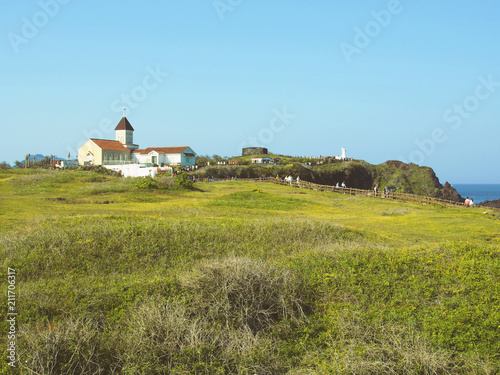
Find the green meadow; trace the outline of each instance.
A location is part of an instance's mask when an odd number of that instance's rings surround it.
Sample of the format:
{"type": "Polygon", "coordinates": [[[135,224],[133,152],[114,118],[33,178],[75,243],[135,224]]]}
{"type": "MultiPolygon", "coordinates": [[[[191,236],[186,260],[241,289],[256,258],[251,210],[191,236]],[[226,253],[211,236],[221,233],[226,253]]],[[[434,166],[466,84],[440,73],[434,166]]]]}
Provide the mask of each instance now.
{"type": "Polygon", "coordinates": [[[16,368],[9,367],[7,356],[9,323],[4,318],[0,323],[0,374],[397,374],[498,374],[500,370],[500,212],[485,208],[437,207],[243,181],[196,183],[193,190],[182,189],[171,177],[161,177],[154,181],[118,177],[79,170],[57,171],[31,170],[0,170],[0,278],[2,311],[7,312],[8,268],[16,270],[16,368]]]}

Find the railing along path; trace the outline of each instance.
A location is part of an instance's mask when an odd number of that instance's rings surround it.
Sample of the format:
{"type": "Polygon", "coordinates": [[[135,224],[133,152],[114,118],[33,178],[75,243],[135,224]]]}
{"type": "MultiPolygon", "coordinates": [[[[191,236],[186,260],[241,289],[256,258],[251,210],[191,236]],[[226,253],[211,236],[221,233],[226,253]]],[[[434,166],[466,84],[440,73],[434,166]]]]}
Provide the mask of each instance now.
{"type": "MultiPolygon", "coordinates": [[[[463,206],[463,203],[449,200],[413,194],[394,192],[390,192],[390,194],[384,194],[382,191],[377,194],[372,190],[361,189],[346,187],[345,188],[328,185],[317,184],[306,181],[287,181],[270,177],[262,177],[260,178],[238,178],[237,181],[266,182],[299,188],[304,188],[316,191],[321,191],[338,193],[351,195],[385,199],[415,203],[419,204],[438,205],[463,206]]],[[[196,180],[201,182],[220,181],[229,181],[233,179],[202,179],[196,180]]]]}

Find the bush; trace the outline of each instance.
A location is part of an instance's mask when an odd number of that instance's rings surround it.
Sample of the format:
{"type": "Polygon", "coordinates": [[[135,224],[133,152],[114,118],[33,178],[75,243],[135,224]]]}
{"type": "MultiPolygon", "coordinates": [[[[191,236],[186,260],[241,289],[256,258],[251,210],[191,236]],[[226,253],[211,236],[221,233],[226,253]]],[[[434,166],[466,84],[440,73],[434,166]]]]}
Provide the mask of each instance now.
{"type": "Polygon", "coordinates": [[[172,189],[176,187],[176,185],[173,177],[171,176],[164,176],[157,177],[157,187],[160,189],[172,189]]]}
{"type": "Polygon", "coordinates": [[[111,176],[115,176],[117,177],[121,176],[121,172],[118,172],[111,169],[109,169],[103,166],[82,166],[77,169],[79,169],[85,171],[91,171],[102,174],[111,176]]]}
{"type": "Polygon", "coordinates": [[[152,178],[153,177],[147,176],[137,182],[137,187],[141,189],[156,189],[157,187],[157,181],[152,178]]]}
{"type": "Polygon", "coordinates": [[[188,189],[192,190],[194,188],[194,184],[192,180],[190,180],[187,174],[188,173],[183,172],[179,174],[174,178],[174,180],[175,184],[179,187],[183,189],[188,189]]]}
{"type": "Polygon", "coordinates": [[[11,168],[10,164],[5,161],[1,162],[0,163],[0,170],[6,170],[11,168]]]}

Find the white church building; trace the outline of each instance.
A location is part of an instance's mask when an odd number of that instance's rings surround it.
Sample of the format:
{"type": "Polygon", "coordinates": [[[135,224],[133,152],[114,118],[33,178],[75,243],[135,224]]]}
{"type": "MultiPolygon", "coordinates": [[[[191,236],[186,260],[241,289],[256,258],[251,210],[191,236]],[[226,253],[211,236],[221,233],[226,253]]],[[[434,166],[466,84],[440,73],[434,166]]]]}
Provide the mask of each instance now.
{"type": "Polygon", "coordinates": [[[124,113],[122,119],[115,128],[116,140],[110,140],[90,138],[79,148],[78,155],[79,165],[100,165],[117,170],[117,166],[123,166],[128,165],[128,167],[118,168],[123,171],[128,170],[135,170],[138,166],[131,166],[131,164],[144,165],[153,165],[158,167],[179,166],[194,166],[196,162],[196,154],[189,146],[173,147],[149,147],[141,150],[139,146],[133,143],[133,134],[134,130],[124,113]]]}

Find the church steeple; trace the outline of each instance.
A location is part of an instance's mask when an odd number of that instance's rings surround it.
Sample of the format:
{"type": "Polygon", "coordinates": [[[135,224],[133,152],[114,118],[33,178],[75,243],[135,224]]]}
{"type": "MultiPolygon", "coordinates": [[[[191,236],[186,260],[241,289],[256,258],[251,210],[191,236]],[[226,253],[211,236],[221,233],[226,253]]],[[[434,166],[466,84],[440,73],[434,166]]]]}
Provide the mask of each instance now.
{"type": "Polygon", "coordinates": [[[133,135],[134,129],[128,120],[125,116],[125,107],[123,107],[123,117],[115,128],[116,140],[122,143],[126,147],[130,149],[137,149],[138,145],[133,145],[133,135]]]}

